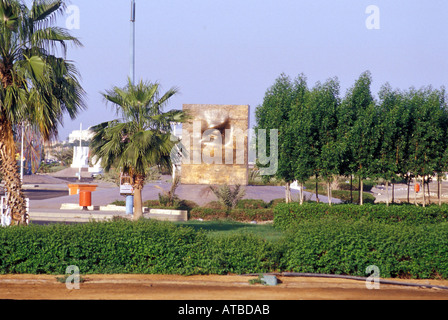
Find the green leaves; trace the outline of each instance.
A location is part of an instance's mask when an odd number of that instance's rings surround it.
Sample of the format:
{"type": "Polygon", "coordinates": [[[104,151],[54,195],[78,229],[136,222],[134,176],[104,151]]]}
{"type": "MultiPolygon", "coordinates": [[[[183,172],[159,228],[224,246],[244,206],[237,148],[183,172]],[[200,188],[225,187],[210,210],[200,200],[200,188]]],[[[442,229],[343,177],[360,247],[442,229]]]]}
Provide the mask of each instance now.
{"type": "Polygon", "coordinates": [[[39,82],[43,81],[48,73],[49,66],[48,66],[42,58],[38,56],[34,56],[28,57],[24,54],[25,61],[24,59],[23,67],[27,69],[27,70],[33,78],[39,82]]]}
{"type": "MultiPolygon", "coordinates": [[[[376,206],[339,206],[346,208],[345,218],[330,211],[338,207],[321,205],[307,207],[308,213],[303,210],[300,224],[293,225],[279,241],[265,241],[263,237],[249,233],[233,234],[209,234],[205,231],[196,231],[191,227],[180,227],[168,222],[141,220],[136,222],[122,221],[66,225],[59,225],[0,228],[0,274],[11,273],[64,274],[67,265],[77,265],[83,274],[120,273],[164,274],[199,274],[260,273],[289,271],[364,276],[366,267],[373,264],[379,267],[381,277],[431,278],[438,277],[448,279],[448,223],[434,223],[428,210],[425,214],[429,223],[398,222],[398,217],[406,219],[406,214],[396,217],[397,221],[381,221],[382,210],[376,210],[376,206]],[[348,219],[350,209],[370,210],[371,220],[364,215],[357,217],[354,211],[348,219]]],[[[305,206],[293,206],[297,212],[305,206]]]]}
{"type": "Polygon", "coordinates": [[[0,2],[0,26],[3,30],[3,28],[7,29],[11,31],[17,29],[17,28],[19,24],[19,16],[20,8],[18,3],[14,2],[10,3],[3,0],[1,4],[0,2]]]}
{"type": "Polygon", "coordinates": [[[141,81],[134,86],[129,80],[128,86],[121,88],[115,87],[103,94],[104,98],[115,107],[120,119],[98,125],[93,128],[95,134],[91,144],[92,153],[102,159],[104,168],[108,170],[113,166],[134,174],[145,175],[147,170],[153,166],[159,166],[170,167],[170,157],[171,151],[177,141],[172,141],[170,133],[172,121],[183,121],[185,117],[181,111],[174,110],[163,113],[162,108],[177,91],[175,89],[171,89],[160,97],[159,85],[141,81]]]}
{"type": "Polygon", "coordinates": [[[172,111],[164,113],[162,109],[171,97],[177,93],[177,89],[172,88],[160,97],[159,84],[141,81],[135,85],[128,78],[128,85],[123,88],[116,87],[103,93],[105,100],[113,105],[120,119],[103,123],[93,127],[94,135],[90,146],[92,154],[101,160],[102,167],[108,172],[112,167],[125,174],[129,174],[134,188],[135,202],[134,219],[142,215],[142,207],[141,191],[143,187],[147,171],[156,166],[171,170],[173,151],[178,142],[178,138],[172,138],[171,131],[171,122],[183,121],[185,117],[181,111],[172,111]]]}
{"type": "MultiPolygon", "coordinates": [[[[308,154],[309,150],[308,138],[306,128],[297,121],[304,119],[305,102],[308,90],[305,77],[301,74],[293,81],[283,73],[266,92],[262,105],[257,108],[256,113],[257,124],[256,131],[260,129],[266,130],[266,141],[270,141],[269,133],[271,129],[278,130],[278,169],[275,176],[289,183],[297,179],[302,180],[308,178],[310,174],[309,163],[299,160],[299,158],[304,157],[308,154]]],[[[268,145],[266,153],[270,152],[268,145]]]]}
{"type": "Polygon", "coordinates": [[[220,202],[229,210],[234,209],[237,205],[240,200],[245,196],[246,192],[244,188],[240,185],[236,185],[232,188],[226,184],[219,187],[215,186],[209,186],[209,188],[217,198],[219,202],[220,202]]]}
{"type": "MultiPolygon", "coordinates": [[[[436,90],[429,86],[417,90],[412,87],[408,90],[393,89],[386,83],[379,92],[379,100],[376,101],[371,91],[372,77],[368,70],[360,75],[343,99],[339,99],[339,83],[337,78],[328,79],[324,84],[317,82],[313,88],[308,90],[305,77],[301,75],[294,82],[283,73],[266,92],[263,104],[256,109],[257,129],[279,129],[279,165],[276,176],[288,183],[294,181],[303,182],[313,175],[324,178],[329,183],[334,175],[357,176],[361,182],[363,178],[384,179],[388,182],[400,177],[408,179],[412,176],[430,177],[436,174],[440,176],[448,169],[448,113],[446,92],[444,88],[436,90]]],[[[331,193],[330,183],[328,184],[329,198],[331,193]]]]}
{"type": "Polygon", "coordinates": [[[34,224],[28,228],[0,228],[0,273],[33,273],[64,274],[67,265],[75,265],[79,267],[82,274],[105,273],[188,274],[263,272],[273,271],[278,259],[277,252],[273,245],[259,237],[248,235],[239,235],[207,237],[204,232],[194,230],[190,227],[178,227],[171,223],[146,220],[141,220],[137,222],[123,221],[69,225],[38,226],[34,224]]]}
{"type": "Polygon", "coordinates": [[[40,129],[42,136],[47,139],[56,134],[58,126],[62,123],[63,114],[67,112],[73,119],[85,106],[84,99],[85,93],[78,81],[78,73],[74,65],[62,58],[57,57],[54,53],[61,47],[65,53],[67,43],[81,44],[75,37],[71,36],[67,30],[59,27],[53,26],[57,13],[64,9],[63,1],[40,0],[33,2],[31,10],[20,1],[0,1],[0,78],[5,89],[5,94],[0,93],[3,118],[13,124],[24,121],[28,122],[40,129]]]}

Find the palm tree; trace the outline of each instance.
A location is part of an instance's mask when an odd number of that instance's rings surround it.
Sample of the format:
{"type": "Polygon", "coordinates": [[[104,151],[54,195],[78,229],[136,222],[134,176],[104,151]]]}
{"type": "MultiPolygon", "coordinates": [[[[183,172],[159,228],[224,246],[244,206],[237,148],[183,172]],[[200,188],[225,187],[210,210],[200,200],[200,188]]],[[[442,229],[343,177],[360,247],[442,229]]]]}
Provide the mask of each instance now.
{"type": "Polygon", "coordinates": [[[182,111],[174,110],[163,112],[164,107],[172,96],[179,91],[173,87],[161,96],[159,92],[159,84],[141,81],[135,85],[128,78],[128,84],[123,88],[115,87],[111,90],[106,91],[103,95],[107,103],[111,103],[116,109],[116,114],[121,118],[99,124],[93,127],[94,135],[91,142],[91,154],[102,160],[101,164],[106,172],[113,168],[119,169],[122,173],[130,175],[134,193],[134,221],[142,217],[142,191],[147,173],[150,168],[155,166],[171,168],[171,157],[176,155],[172,152],[177,142],[171,135],[171,122],[183,122],[186,118],[182,111]]]}
{"type": "Polygon", "coordinates": [[[241,188],[241,185],[235,185],[233,189],[226,184],[219,187],[215,186],[209,186],[209,188],[214,194],[217,198],[219,202],[226,206],[227,210],[235,209],[240,200],[245,196],[246,192],[244,188],[241,188]]]}
{"type": "Polygon", "coordinates": [[[54,26],[55,19],[65,11],[65,4],[60,0],[34,0],[30,8],[21,0],[0,0],[0,160],[0,172],[3,176],[6,190],[8,194],[8,206],[11,210],[12,224],[26,224],[26,206],[15,156],[14,130],[16,126],[25,122],[41,133],[45,141],[57,136],[58,125],[62,123],[63,116],[66,112],[73,120],[79,111],[85,107],[83,99],[85,94],[77,79],[79,75],[74,65],[65,59],[67,44],[71,43],[77,46],[81,46],[80,42],[69,34],[65,29],[54,26]],[[60,52],[62,57],[56,56],[60,52]]]}

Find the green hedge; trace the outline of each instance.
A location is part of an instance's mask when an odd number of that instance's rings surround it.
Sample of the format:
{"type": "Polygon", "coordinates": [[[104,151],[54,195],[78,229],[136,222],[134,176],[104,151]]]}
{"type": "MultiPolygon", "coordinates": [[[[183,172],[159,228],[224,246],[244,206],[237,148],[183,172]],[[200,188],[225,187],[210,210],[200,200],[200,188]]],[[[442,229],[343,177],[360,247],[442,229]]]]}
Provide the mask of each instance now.
{"type": "Polygon", "coordinates": [[[330,219],[304,222],[295,230],[291,230],[287,238],[281,268],[293,272],[304,272],[334,274],[343,274],[359,276],[367,276],[366,269],[369,265],[376,265],[380,271],[380,277],[387,278],[391,277],[408,278],[448,278],[448,224],[444,223],[415,226],[398,223],[390,224],[362,220],[356,221],[340,221],[330,219]]]}
{"type": "MultiPolygon", "coordinates": [[[[64,274],[67,266],[78,265],[82,274],[103,273],[192,274],[259,273],[280,271],[344,274],[366,276],[365,269],[371,264],[379,267],[381,277],[430,278],[448,279],[448,223],[444,221],[443,209],[430,208],[414,213],[407,213],[417,219],[420,214],[420,223],[412,222],[409,217],[381,215],[373,207],[368,211],[360,211],[348,206],[337,214],[332,211],[323,211],[324,206],[310,206],[308,214],[301,211],[300,223],[291,223],[280,241],[270,242],[254,234],[239,234],[210,236],[204,231],[197,231],[190,227],[180,227],[172,223],[149,220],[133,221],[94,222],[85,224],[38,226],[0,228],[0,273],[64,274]]],[[[279,207],[277,213],[283,210],[284,215],[290,218],[293,206],[279,207]]]]}
{"type": "Polygon", "coordinates": [[[233,209],[229,211],[225,209],[216,209],[200,207],[192,209],[189,213],[189,218],[192,219],[215,220],[222,219],[230,219],[236,221],[244,222],[253,221],[270,221],[274,219],[274,209],[233,209]]]}
{"type": "Polygon", "coordinates": [[[381,205],[334,205],[306,203],[302,205],[293,203],[289,204],[279,204],[275,209],[274,226],[286,231],[287,236],[282,258],[281,269],[296,272],[343,274],[366,276],[365,270],[370,265],[376,265],[380,270],[380,277],[421,278],[448,278],[448,206],[431,206],[423,208],[411,205],[395,205],[391,206],[381,205]]]}
{"type": "Polygon", "coordinates": [[[136,222],[127,221],[97,222],[87,224],[39,226],[0,228],[0,273],[64,274],[67,266],[72,265],[78,266],[82,274],[104,273],[187,274],[266,272],[272,271],[278,264],[278,250],[261,238],[249,235],[238,235],[215,237],[207,237],[204,232],[195,231],[193,228],[176,226],[171,223],[147,220],[136,222]]]}
{"type": "Polygon", "coordinates": [[[274,209],[274,225],[279,228],[285,230],[290,228],[294,228],[305,221],[320,220],[329,218],[342,220],[340,221],[350,220],[354,221],[362,219],[367,221],[371,221],[389,223],[396,223],[398,222],[413,225],[444,222],[448,222],[448,205],[439,206],[435,205],[424,207],[418,207],[414,205],[394,205],[388,206],[381,204],[366,204],[362,206],[354,204],[341,204],[329,206],[328,204],[306,203],[302,205],[294,202],[289,204],[278,204],[274,209]]]}

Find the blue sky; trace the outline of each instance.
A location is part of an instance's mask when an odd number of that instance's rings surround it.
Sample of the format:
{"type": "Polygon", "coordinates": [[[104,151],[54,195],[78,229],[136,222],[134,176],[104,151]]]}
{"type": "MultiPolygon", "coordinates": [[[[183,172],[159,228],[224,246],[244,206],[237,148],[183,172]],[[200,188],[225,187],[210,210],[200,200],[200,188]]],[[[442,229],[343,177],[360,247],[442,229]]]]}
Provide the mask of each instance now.
{"type": "MultiPolygon", "coordinates": [[[[136,79],[156,81],[166,90],[173,86],[180,88],[180,94],[172,99],[169,108],[181,109],[183,104],[197,103],[212,104],[249,104],[251,108],[250,126],[255,125],[254,110],[262,103],[265,92],[282,72],[294,78],[301,73],[307,76],[309,86],[335,76],[339,77],[342,97],[363,71],[370,70],[373,78],[372,90],[375,95],[382,85],[388,81],[394,88],[404,89],[432,85],[437,88],[448,83],[448,0],[412,0],[240,0],[137,0],[136,45],[136,79]],[[365,24],[370,15],[365,9],[374,4],[379,10],[379,29],[368,29],[365,24]]],[[[112,108],[106,106],[100,93],[114,86],[125,86],[129,72],[130,14],[130,0],[73,0],[69,3],[79,8],[79,28],[70,31],[84,43],[84,48],[69,48],[68,59],[74,60],[82,76],[82,84],[87,93],[88,109],[80,114],[74,122],[67,117],[59,131],[59,139],[64,141],[72,130],[78,130],[81,122],[84,128],[115,118],[112,108]]],[[[66,16],[58,20],[59,25],[65,25],[66,16]]]]}

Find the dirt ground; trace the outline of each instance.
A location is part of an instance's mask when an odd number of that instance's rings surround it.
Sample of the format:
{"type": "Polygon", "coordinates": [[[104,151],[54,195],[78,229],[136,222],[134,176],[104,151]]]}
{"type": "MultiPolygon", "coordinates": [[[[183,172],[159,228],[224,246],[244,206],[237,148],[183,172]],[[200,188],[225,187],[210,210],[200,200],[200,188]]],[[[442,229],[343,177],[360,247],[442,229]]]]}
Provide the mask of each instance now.
{"type": "MultiPolygon", "coordinates": [[[[367,289],[365,281],[352,280],[302,277],[277,277],[282,282],[275,286],[269,286],[249,283],[249,279],[257,279],[252,276],[229,275],[219,276],[215,275],[201,276],[151,275],[81,275],[82,280],[79,289],[67,289],[66,284],[57,280],[57,276],[51,275],[0,275],[0,299],[25,300],[448,300],[448,289],[442,289],[404,286],[400,285],[380,284],[380,289],[367,289]]],[[[424,285],[435,285],[448,287],[448,281],[430,280],[393,280],[405,283],[416,283],[424,285]]]]}

